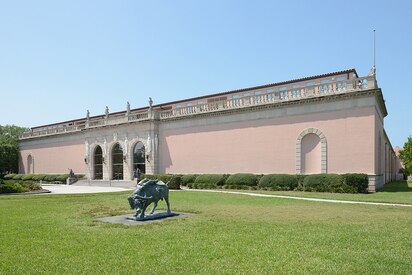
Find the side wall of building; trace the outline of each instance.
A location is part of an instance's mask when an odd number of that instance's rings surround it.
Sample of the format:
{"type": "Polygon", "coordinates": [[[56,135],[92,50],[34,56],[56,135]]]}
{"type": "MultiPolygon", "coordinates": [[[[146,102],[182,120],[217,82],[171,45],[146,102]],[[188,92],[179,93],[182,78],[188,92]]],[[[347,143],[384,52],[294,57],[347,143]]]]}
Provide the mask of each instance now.
{"type": "Polygon", "coordinates": [[[28,174],[34,173],[57,174],[63,174],[68,173],[68,169],[72,169],[76,173],[81,174],[85,174],[84,151],[84,140],[82,134],[77,134],[63,135],[51,137],[46,137],[27,140],[21,140],[19,143],[20,148],[19,159],[19,173],[28,174]]]}
{"type": "Polygon", "coordinates": [[[374,137],[375,145],[375,159],[374,157],[375,165],[375,173],[370,175],[370,185],[369,189],[372,191],[375,191],[383,187],[385,183],[398,179],[397,175],[399,170],[399,161],[387,136],[384,127],[384,117],[381,111],[378,107],[378,103],[376,103],[375,112],[375,139],[374,137]]]}
{"type": "Polygon", "coordinates": [[[285,106],[272,109],[256,110],[181,120],[170,121],[160,125],[159,132],[160,155],[159,172],[164,173],[236,173],[240,172],[261,173],[284,173],[295,174],[298,166],[297,155],[302,153],[297,148],[297,141],[300,135],[307,129],[325,137],[326,173],[344,173],[353,172],[374,174],[374,144],[369,141],[374,139],[375,129],[375,103],[373,98],[354,98],[343,101],[307,103],[305,105],[285,106]]]}
{"type": "Polygon", "coordinates": [[[145,121],[90,128],[74,133],[59,134],[20,140],[20,173],[41,173],[54,174],[67,173],[69,168],[78,174],[85,174],[88,179],[114,180],[113,148],[121,148],[123,155],[119,165],[123,168],[122,178],[126,180],[133,179],[134,161],[134,150],[140,143],[145,149],[143,164],[147,174],[158,173],[248,173],[262,174],[277,173],[300,174],[327,173],[367,173],[370,178],[370,190],[374,191],[389,181],[395,179],[398,168],[395,154],[384,130],[382,113],[379,107],[378,100],[374,94],[358,94],[354,93],[343,96],[304,100],[212,112],[199,115],[190,115],[161,120],[155,111],[145,121]],[[95,154],[97,147],[100,151],[100,164],[95,165],[95,154]]]}

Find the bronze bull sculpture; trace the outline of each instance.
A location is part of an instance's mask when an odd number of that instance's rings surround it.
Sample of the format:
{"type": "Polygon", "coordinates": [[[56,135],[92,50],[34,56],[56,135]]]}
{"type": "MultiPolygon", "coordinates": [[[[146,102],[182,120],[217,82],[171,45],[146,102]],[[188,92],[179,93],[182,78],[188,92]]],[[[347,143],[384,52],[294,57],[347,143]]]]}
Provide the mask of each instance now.
{"type": "Polygon", "coordinates": [[[168,185],[161,181],[155,180],[144,179],[138,183],[137,187],[132,194],[128,198],[129,204],[132,209],[137,209],[136,213],[134,216],[136,220],[144,220],[145,216],[145,212],[148,206],[153,202],[153,208],[150,214],[153,214],[158,204],[158,201],[164,199],[166,203],[168,208],[167,213],[170,214],[169,194],[169,190],[168,185]]]}

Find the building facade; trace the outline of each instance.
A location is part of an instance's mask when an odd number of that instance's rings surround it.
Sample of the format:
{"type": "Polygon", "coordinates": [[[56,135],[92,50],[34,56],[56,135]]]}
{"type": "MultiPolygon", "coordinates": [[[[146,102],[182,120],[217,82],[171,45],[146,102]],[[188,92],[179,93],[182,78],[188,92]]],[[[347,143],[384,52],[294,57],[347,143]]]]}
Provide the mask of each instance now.
{"type": "Polygon", "coordinates": [[[399,169],[399,162],[384,129],[384,119],[387,114],[384,98],[374,75],[360,78],[354,68],[343,71],[221,93],[162,104],[153,105],[151,100],[146,108],[130,109],[129,104],[124,112],[110,113],[107,107],[104,115],[83,118],[34,128],[20,137],[20,173],[66,173],[70,169],[92,180],[132,180],[136,168],[148,174],[167,173],[189,174],[212,173],[246,173],[265,174],[276,173],[299,174],[332,173],[365,173],[369,175],[369,190],[374,191],[395,178],[399,169]]]}

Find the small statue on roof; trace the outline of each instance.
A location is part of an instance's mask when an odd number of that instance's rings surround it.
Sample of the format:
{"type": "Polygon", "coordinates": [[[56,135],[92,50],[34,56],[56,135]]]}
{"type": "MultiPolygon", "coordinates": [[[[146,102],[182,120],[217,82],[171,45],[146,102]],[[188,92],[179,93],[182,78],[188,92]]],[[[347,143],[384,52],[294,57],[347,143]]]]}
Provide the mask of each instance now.
{"type": "Polygon", "coordinates": [[[127,103],[126,108],[127,114],[130,114],[130,104],[128,100],[127,103]]]}
{"type": "Polygon", "coordinates": [[[151,97],[149,97],[149,108],[152,109],[153,101],[151,97]]]}

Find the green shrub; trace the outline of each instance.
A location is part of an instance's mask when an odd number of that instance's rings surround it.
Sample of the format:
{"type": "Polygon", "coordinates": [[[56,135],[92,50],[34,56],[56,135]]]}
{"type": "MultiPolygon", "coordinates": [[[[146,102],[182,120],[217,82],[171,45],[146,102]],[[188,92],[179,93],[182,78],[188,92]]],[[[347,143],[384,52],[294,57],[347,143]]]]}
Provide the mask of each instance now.
{"type": "Polygon", "coordinates": [[[223,188],[221,189],[228,189],[245,190],[251,190],[252,186],[244,185],[231,184],[227,184],[222,186],[223,188]]]}
{"type": "Polygon", "coordinates": [[[28,180],[32,180],[32,177],[35,175],[31,174],[25,174],[20,178],[25,181],[28,180]]]}
{"type": "Polygon", "coordinates": [[[196,182],[195,181],[198,175],[196,174],[186,174],[188,175],[183,175],[182,178],[181,183],[183,186],[187,186],[190,183],[196,182]]]}
{"type": "Polygon", "coordinates": [[[23,175],[24,174],[17,174],[15,175],[14,175],[12,179],[17,180],[21,180],[23,175]]]}
{"type": "Polygon", "coordinates": [[[164,183],[168,183],[169,190],[170,189],[180,189],[180,185],[182,176],[181,175],[161,174],[155,174],[151,175],[147,174],[142,174],[141,177],[142,180],[146,178],[153,180],[157,180],[156,179],[163,181],[164,183]]]}
{"type": "Polygon", "coordinates": [[[277,191],[282,190],[294,190],[298,185],[298,177],[294,175],[282,174],[270,174],[268,175],[264,175],[260,180],[258,184],[259,187],[263,189],[269,190],[273,190],[277,191]]]}
{"type": "Polygon", "coordinates": [[[2,184],[0,184],[0,193],[19,193],[27,191],[18,183],[16,182],[6,182],[2,184]]]}
{"type": "Polygon", "coordinates": [[[22,182],[19,180],[15,180],[12,179],[8,180],[3,180],[3,184],[8,183],[18,183],[22,182]]]}
{"type": "Polygon", "coordinates": [[[303,183],[303,190],[313,192],[311,191],[318,192],[343,192],[343,190],[346,190],[346,187],[343,187],[344,183],[344,179],[343,176],[336,174],[314,174],[312,175],[307,175],[304,180],[303,183]]]}
{"type": "Polygon", "coordinates": [[[85,178],[85,174],[75,174],[75,177],[80,180],[80,179],[84,179],[85,178]]]}
{"type": "Polygon", "coordinates": [[[201,174],[196,178],[195,183],[208,183],[213,184],[219,186],[221,186],[225,184],[226,178],[230,175],[222,174],[201,174]]]}
{"type": "Polygon", "coordinates": [[[230,175],[227,179],[225,183],[225,185],[231,185],[244,186],[242,185],[251,186],[256,186],[258,181],[259,176],[249,173],[238,173],[236,174],[230,175]]]}
{"type": "Polygon", "coordinates": [[[38,183],[30,180],[26,181],[24,181],[19,184],[27,191],[33,191],[40,190],[42,189],[38,183]]]}
{"type": "Polygon", "coordinates": [[[52,182],[57,181],[57,179],[58,175],[46,175],[43,180],[48,182],[52,182]]]}
{"type": "Polygon", "coordinates": [[[344,179],[344,183],[349,186],[354,187],[355,191],[359,193],[367,193],[368,191],[368,182],[369,184],[368,175],[366,174],[360,174],[353,173],[349,174],[344,174],[342,175],[344,179]]]}
{"type": "Polygon", "coordinates": [[[215,189],[218,187],[214,184],[210,183],[190,183],[195,186],[191,188],[202,189],[215,189]]]}
{"type": "Polygon", "coordinates": [[[14,174],[8,174],[4,176],[4,179],[9,180],[9,179],[13,179],[14,175],[15,176],[17,175],[13,173],[14,174]]]}
{"type": "Polygon", "coordinates": [[[69,174],[62,174],[64,175],[59,175],[56,177],[56,181],[63,182],[64,184],[69,177],[69,174]]]}
{"type": "MultiPolygon", "coordinates": [[[[300,188],[304,189],[303,188],[303,182],[305,178],[307,175],[298,174],[296,175],[295,176],[297,180],[298,184],[298,186],[294,189],[296,190],[300,188]]],[[[300,189],[299,191],[301,191],[300,189]]]]}
{"type": "Polygon", "coordinates": [[[43,179],[47,176],[43,174],[35,174],[34,176],[33,174],[32,180],[36,181],[45,180],[43,179]]]}

